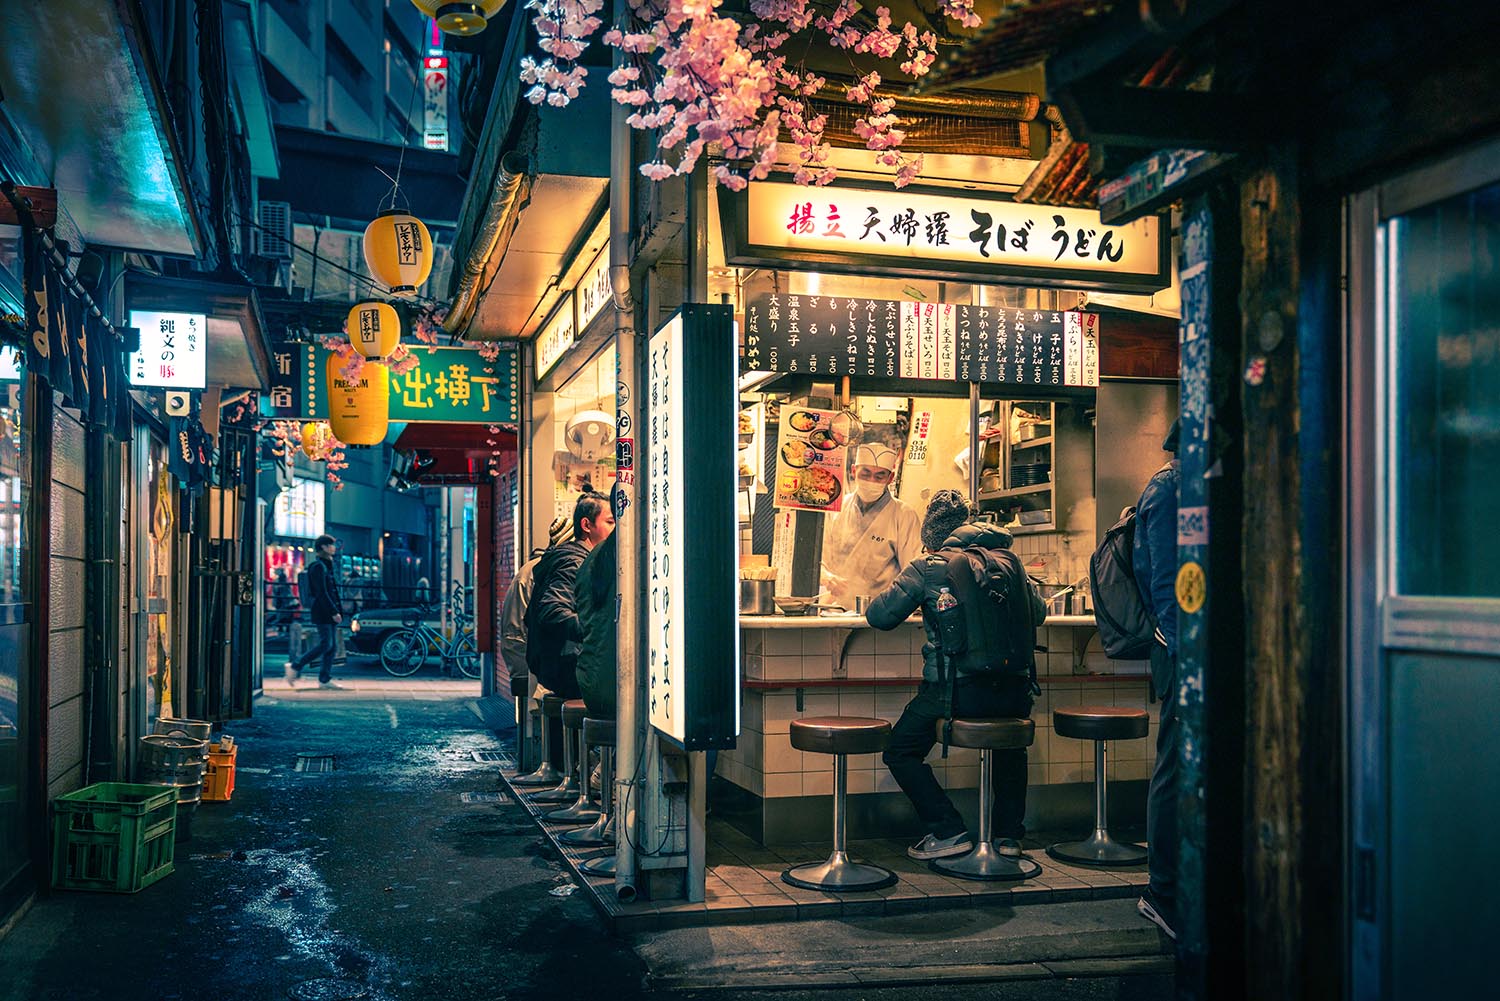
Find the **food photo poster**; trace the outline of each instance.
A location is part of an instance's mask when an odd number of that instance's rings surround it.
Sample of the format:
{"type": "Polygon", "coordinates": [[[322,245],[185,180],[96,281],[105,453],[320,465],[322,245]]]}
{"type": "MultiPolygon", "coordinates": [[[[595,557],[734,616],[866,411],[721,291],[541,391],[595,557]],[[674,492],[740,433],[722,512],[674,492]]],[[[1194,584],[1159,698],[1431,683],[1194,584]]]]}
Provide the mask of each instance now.
{"type": "Polygon", "coordinates": [[[777,470],[774,505],[778,508],[836,513],[841,510],[845,491],[847,454],[851,431],[848,414],[838,411],[816,409],[787,404],[782,407],[777,454],[777,470]]]}

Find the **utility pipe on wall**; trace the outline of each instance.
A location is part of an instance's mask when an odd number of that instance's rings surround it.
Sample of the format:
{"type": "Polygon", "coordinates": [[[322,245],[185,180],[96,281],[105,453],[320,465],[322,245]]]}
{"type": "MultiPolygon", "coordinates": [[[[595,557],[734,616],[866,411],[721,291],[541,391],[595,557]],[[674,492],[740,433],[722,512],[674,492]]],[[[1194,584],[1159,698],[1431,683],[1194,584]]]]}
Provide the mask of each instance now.
{"type": "MultiPolygon", "coordinates": [[[[635,477],[616,476],[617,553],[617,711],[615,801],[617,805],[616,892],[622,903],[635,900],[637,875],[636,845],[640,796],[637,765],[643,745],[640,680],[641,553],[644,534],[641,529],[640,480],[645,462],[635,459],[635,477]]],[[[615,103],[612,107],[610,134],[610,279],[616,318],[618,438],[629,438],[640,425],[640,346],[635,325],[635,304],[631,288],[631,131],[625,106],[615,103]]],[[[623,28],[629,18],[628,0],[614,0],[615,24],[623,28]]],[[[615,68],[625,66],[623,52],[615,51],[615,68]]]]}

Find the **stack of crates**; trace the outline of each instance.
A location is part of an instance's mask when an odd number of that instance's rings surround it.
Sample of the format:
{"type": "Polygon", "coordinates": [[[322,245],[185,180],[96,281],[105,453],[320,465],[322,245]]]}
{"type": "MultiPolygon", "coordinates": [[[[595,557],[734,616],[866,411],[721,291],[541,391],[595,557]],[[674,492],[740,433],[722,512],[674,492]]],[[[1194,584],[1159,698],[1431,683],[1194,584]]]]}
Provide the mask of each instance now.
{"type": "Polygon", "coordinates": [[[125,893],[134,893],[172,873],[174,864],[177,789],[121,783],[98,783],[54,799],[52,883],[55,888],[125,893]]]}
{"type": "Polygon", "coordinates": [[[236,761],[238,748],[231,736],[223,735],[220,742],[209,745],[207,772],[204,779],[202,797],[203,801],[225,802],[231,799],[235,786],[236,761]]]}

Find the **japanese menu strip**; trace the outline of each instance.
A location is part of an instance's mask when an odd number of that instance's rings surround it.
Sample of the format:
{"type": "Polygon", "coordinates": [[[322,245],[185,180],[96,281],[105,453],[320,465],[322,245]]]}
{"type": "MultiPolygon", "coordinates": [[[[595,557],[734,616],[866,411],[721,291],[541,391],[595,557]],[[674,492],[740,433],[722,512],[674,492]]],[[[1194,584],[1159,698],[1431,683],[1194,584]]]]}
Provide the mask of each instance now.
{"type": "Polygon", "coordinates": [[[1099,375],[1098,314],[824,296],[766,294],[747,303],[740,357],[742,371],[758,371],[1065,387],[1097,387],[1099,375]]]}

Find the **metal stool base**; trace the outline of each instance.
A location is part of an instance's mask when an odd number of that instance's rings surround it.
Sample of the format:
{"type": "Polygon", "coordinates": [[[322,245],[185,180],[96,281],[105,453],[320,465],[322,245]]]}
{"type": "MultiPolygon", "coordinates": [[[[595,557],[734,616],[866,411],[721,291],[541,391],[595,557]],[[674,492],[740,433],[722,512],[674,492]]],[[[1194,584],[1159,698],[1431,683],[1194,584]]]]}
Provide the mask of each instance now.
{"type": "Polygon", "coordinates": [[[599,810],[590,806],[581,806],[575,802],[572,806],[542,814],[541,819],[544,823],[584,825],[596,821],[601,815],[599,810]]]}
{"type": "Polygon", "coordinates": [[[809,863],[787,869],[781,875],[782,881],[792,886],[806,889],[838,892],[874,890],[890,886],[897,882],[897,875],[890,870],[872,864],[853,862],[845,852],[835,851],[826,861],[809,863]]]}
{"type": "Polygon", "coordinates": [[[574,776],[569,776],[565,782],[551,789],[526,794],[530,801],[536,803],[566,803],[574,801],[578,798],[580,788],[574,776]]]}
{"type": "Polygon", "coordinates": [[[581,871],[591,876],[609,878],[613,878],[616,873],[616,857],[613,852],[584,861],[580,866],[581,871]]]}
{"type": "Polygon", "coordinates": [[[965,879],[985,881],[1020,880],[1031,878],[1040,874],[1042,869],[1039,863],[1023,855],[1018,857],[1002,855],[990,842],[981,842],[974,850],[963,856],[932,860],[929,864],[932,870],[941,874],[965,879]]]}
{"type": "Polygon", "coordinates": [[[1049,856],[1064,862],[1098,866],[1126,866],[1144,864],[1147,860],[1148,854],[1146,849],[1136,844],[1117,841],[1110,837],[1107,831],[1096,830],[1092,836],[1083,840],[1053,844],[1046,849],[1049,856]]]}
{"type": "Polygon", "coordinates": [[[510,780],[510,785],[518,787],[554,787],[563,781],[564,777],[562,773],[553,767],[550,762],[544,762],[536,770],[524,776],[517,777],[510,780]]]}

